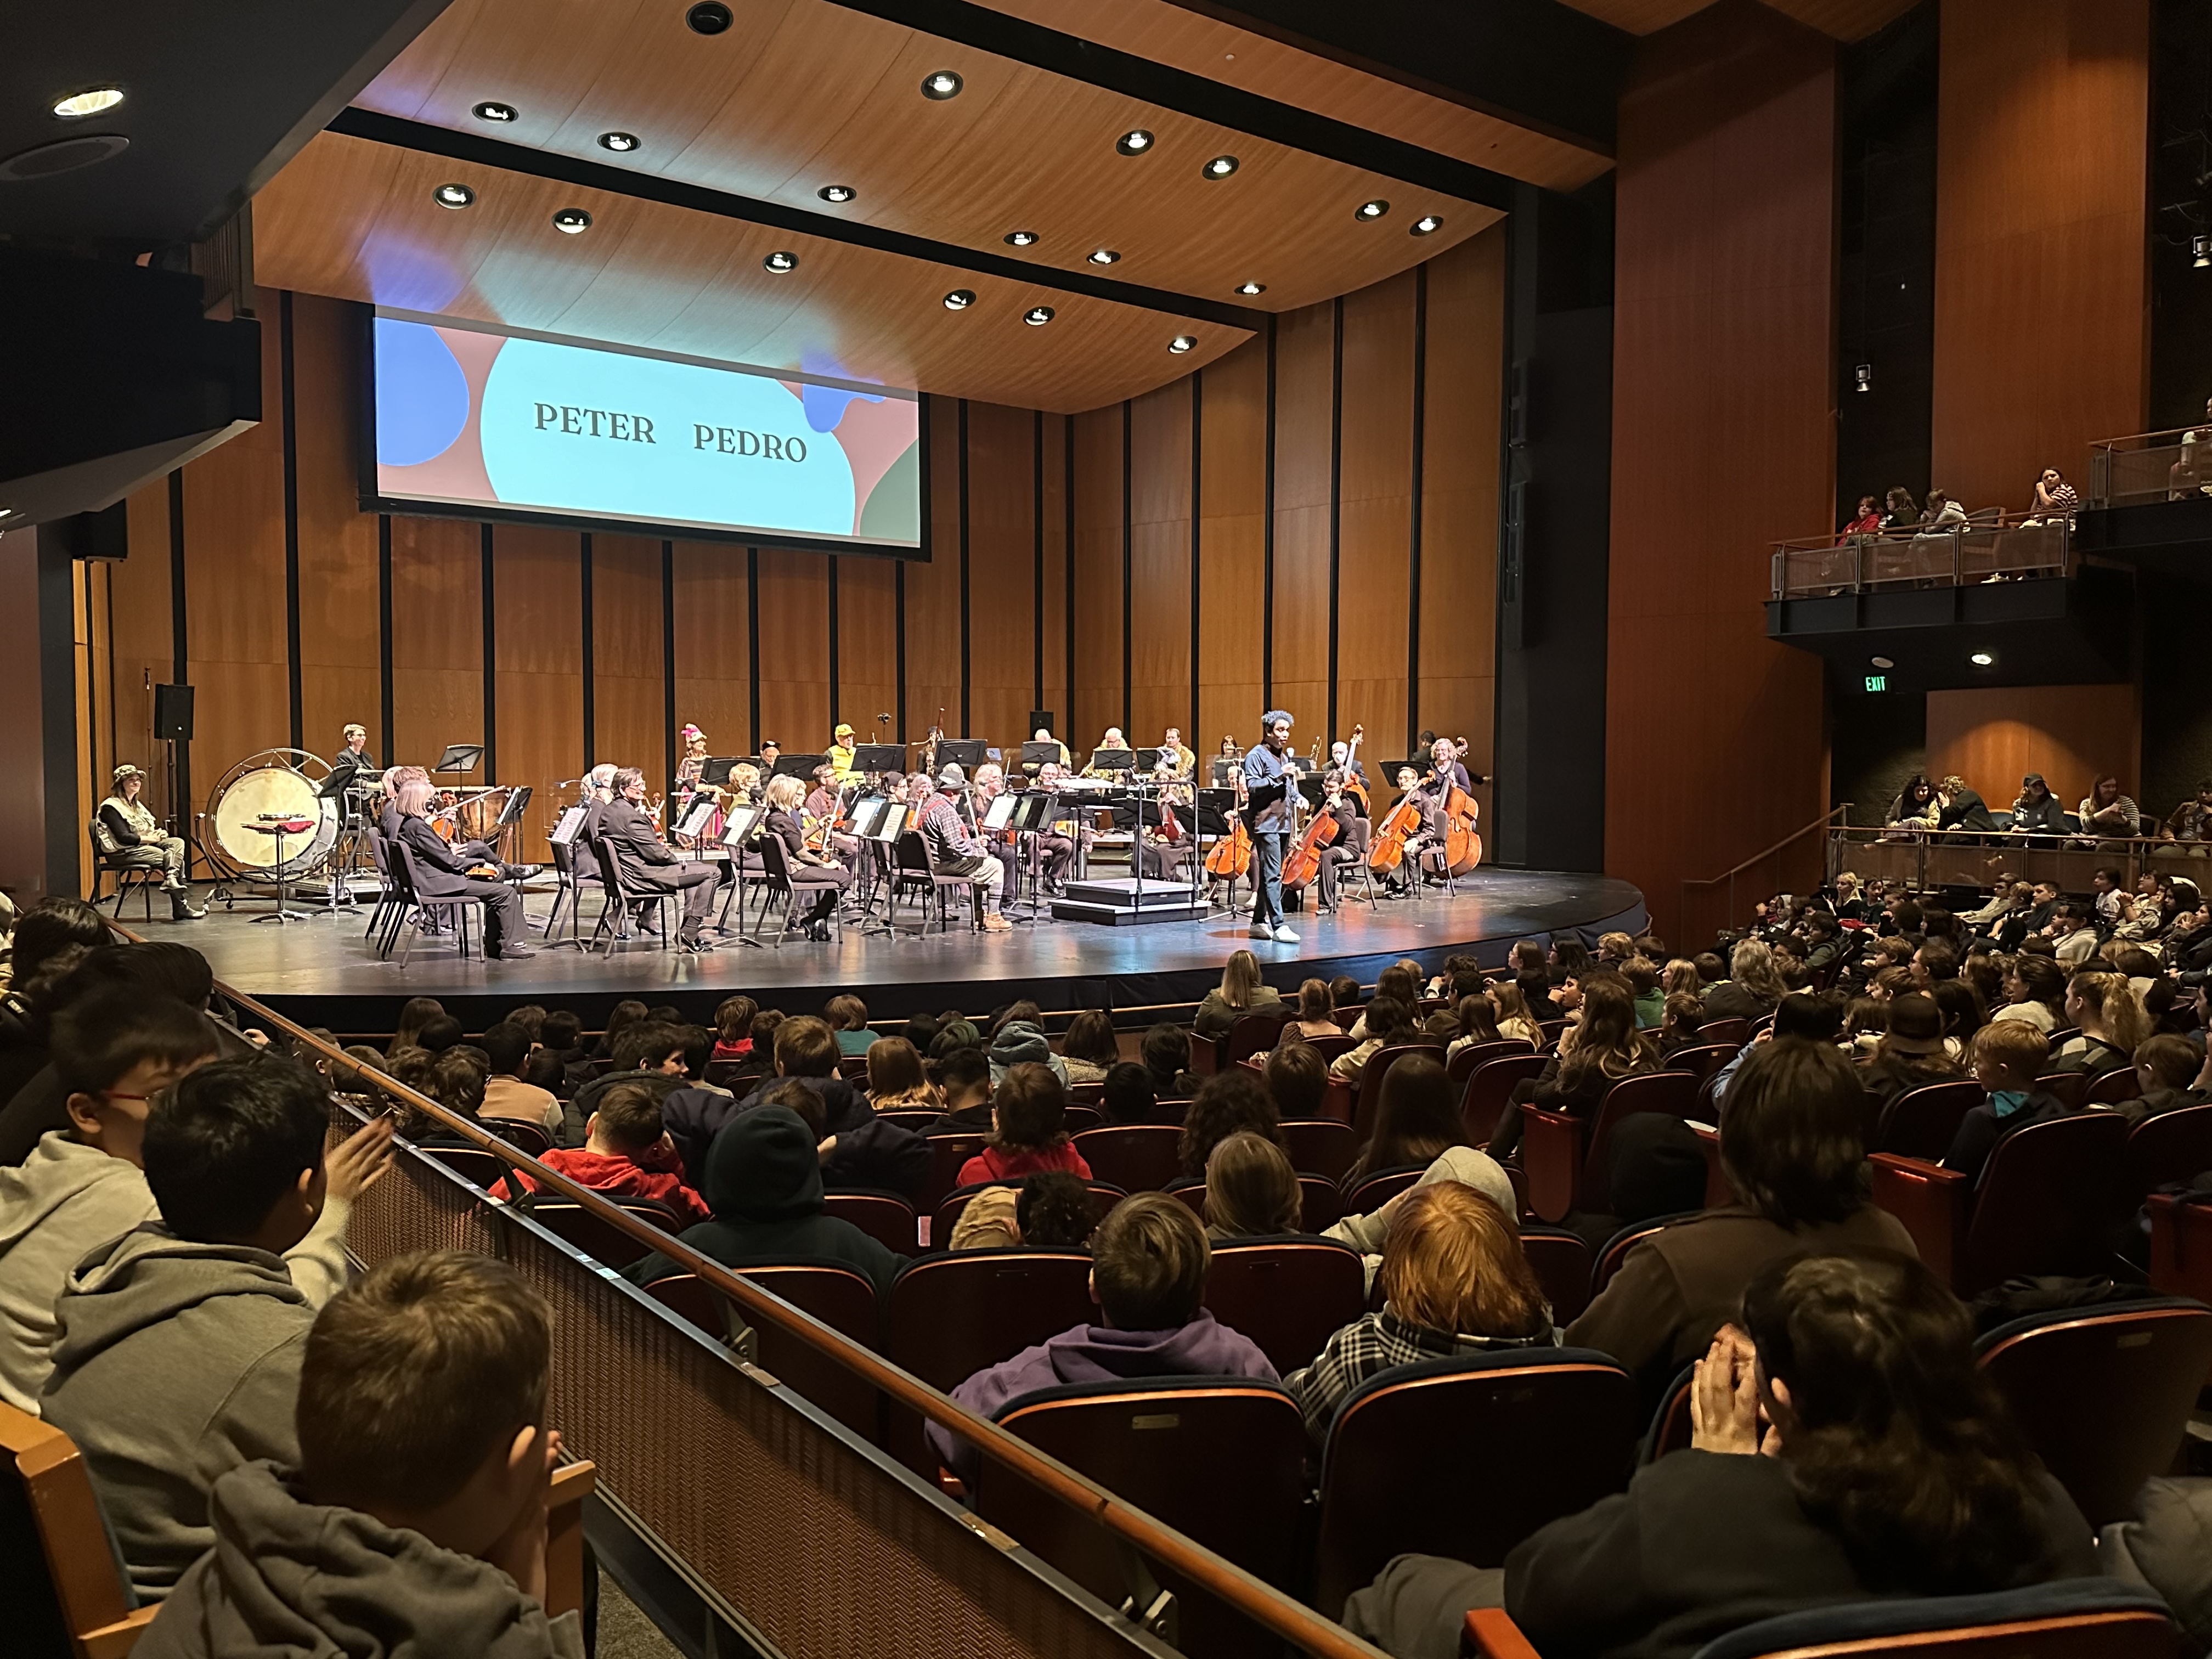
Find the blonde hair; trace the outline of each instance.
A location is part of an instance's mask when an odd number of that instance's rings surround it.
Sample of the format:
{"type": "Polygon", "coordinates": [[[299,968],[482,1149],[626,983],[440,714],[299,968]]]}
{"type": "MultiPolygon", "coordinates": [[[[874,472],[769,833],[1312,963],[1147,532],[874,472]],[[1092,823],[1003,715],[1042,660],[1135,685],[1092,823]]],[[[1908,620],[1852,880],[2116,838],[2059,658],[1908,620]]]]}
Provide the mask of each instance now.
{"type": "Polygon", "coordinates": [[[1696,996],[1701,994],[1702,983],[1694,963],[1687,959],[1677,957],[1666,963],[1662,981],[1663,991],[1669,995],[1682,994],[1696,996]]]}
{"type": "Polygon", "coordinates": [[[1512,1224],[1495,1203],[1468,1185],[1448,1179],[1414,1188],[1400,1201],[1387,1229],[1380,1281],[1389,1310],[1409,1323],[1438,1332],[1499,1337],[1534,1337],[1548,1324],[1549,1310],[1512,1224]]]}
{"type": "Polygon", "coordinates": [[[1298,1177],[1284,1150],[1266,1137],[1246,1131],[1227,1136],[1214,1147],[1205,1165],[1204,1217],[1210,1233],[1224,1237],[1249,1237],[1300,1232],[1304,1199],[1298,1177]]]}
{"type": "Polygon", "coordinates": [[[766,805],[772,810],[788,811],[799,806],[803,801],[804,793],[800,780],[788,774],[782,774],[771,779],[766,787],[764,797],[766,805]]]}
{"type": "Polygon", "coordinates": [[[2069,994],[2077,994],[2097,1011],[2112,1045],[2132,1055],[2150,1034],[2150,1021],[2140,998],[2126,977],[2115,972],[2091,971],[2076,973],[2069,981],[2069,994]]]}
{"type": "Polygon", "coordinates": [[[433,790],[426,776],[410,776],[398,783],[393,792],[394,805],[402,814],[419,816],[428,804],[433,790]]]}
{"type": "Polygon", "coordinates": [[[1518,984],[1510,979],[1492,981],[1486,991],[1494,1006],[1498,1023],[1516,1019],[1534,1024],[1518,984]]]}
{"type": "Polygon", "coordinates": [[[1248,950],[1239,949],[1227,959],[1218,989],[1222,1000],[1231,1007],[1240,1010],[1249,1008],[1261,981],[1256,957],[1248,950]]]}
{"type": "Polygon", "coordinates": [[[1778,1003],[1788,992],[1788,988],[1773,965],[1771,949],[1763,941],[1747,939],[1737,943],[1731,955],[1730,978],[1753,994],[1778,1003]]]}
{"type": "Polygon", "coordinates": [[[740,788],[749,792],[758,784],[759,778],[758,768],[750,763],[741,763],[732,767],[732,781],[740,788]]]}
{"type": "Polygon", "coordinates": [[[1611,932],[1601,935],[1597,942],[1597,955],[1601,960],[1625,961],[1634,954],[1634,941],[1631,935],[1624,932],[1611,932]]]}

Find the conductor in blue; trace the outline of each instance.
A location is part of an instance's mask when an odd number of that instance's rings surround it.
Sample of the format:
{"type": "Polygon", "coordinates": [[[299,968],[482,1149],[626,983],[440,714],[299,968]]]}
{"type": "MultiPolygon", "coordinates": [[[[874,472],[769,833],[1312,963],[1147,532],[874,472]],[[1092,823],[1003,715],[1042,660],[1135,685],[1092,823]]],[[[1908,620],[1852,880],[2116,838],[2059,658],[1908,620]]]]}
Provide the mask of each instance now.
{"type": "Polygon", "coordinates": [[[1246,826],[1252,839],[1255,898],[1250,937],[1297,944],[1299,936],[1284,922],[1281,877],[1287,843],[1294,830],[1293,772],[1287,753],[1292,716],[1281,710],[1271,710],[1262,717],[1263,741],[1248,751],[1243,760],[1243,777],[1247,793],[1246,826]]]}

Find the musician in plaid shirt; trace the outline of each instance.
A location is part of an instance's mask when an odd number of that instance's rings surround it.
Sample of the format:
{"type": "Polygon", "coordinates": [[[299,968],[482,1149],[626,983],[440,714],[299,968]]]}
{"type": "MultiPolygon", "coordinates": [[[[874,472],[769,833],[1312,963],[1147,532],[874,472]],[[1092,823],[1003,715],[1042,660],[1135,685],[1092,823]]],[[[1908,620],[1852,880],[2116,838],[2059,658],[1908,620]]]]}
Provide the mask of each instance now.
{"type": "Polygon", "coordinates": [[[1495,1350],[1557,1346],[1560,1339],[1512,1224],[1495,1203],[1468,1185],[1445,1180],[1414,1188],[1398,1200],[1389,1225],[1380,1274],[1386,1305],[1335,1332],[1314,1363],[1285,1379],[1316,1443],[1324,1443],[1337,1410],[1364,1382],[1389,1369],[1419,1361],[1495,1350]]]}

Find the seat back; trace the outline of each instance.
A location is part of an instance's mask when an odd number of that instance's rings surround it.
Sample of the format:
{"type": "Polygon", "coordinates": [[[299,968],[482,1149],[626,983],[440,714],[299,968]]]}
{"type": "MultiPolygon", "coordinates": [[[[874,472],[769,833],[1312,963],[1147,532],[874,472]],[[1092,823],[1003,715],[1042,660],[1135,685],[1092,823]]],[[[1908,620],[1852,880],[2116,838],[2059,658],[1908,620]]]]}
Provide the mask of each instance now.
{"type": "MultiPolygon", "coordinates": [[[[955,1188],[938,1206],[932,1217],[930,1237],[933,1249],[949,1249],[952,1234],[965,1208],[973,1199],[995,1183],[978,1182],[955,1188]]],[[[1093,1220],[1102,1220],[1126,1194],[1124,1188],[1093,1180],[1088,1185],[1093,1220]]],[[[1199,1205],[1193,1201],[1192,1207],[1195,1212],[1199,1205]]],[[[1202,1184],[1196,1189],[1202,1198],[1202,1184]]]]}
{"type": "MultiPolygon", "coordinates": [[[[920,1208],[932,1211],[960,1185],[959,1171],[967,1162],[982,1152],[986,1137],[981,1133],[933,1135],[927,1138],[932,1160],[927,1177],[917,1202],[920,1208]]],[[[941,1248],[943,1240],[933,1231],[931,1243],[941,1248]]]]}
{"type": "Polygon", "coordinates": [[[1480,1566],[1499,1566],[1510,1549],[1541,1526],[1626,1486],[1641,1427],[1634,1382],[1614,1360],[1590,1350],[1544,1348],[1459,1356],[1393,1369],[1367,1382],[1344,1403],[1328,1431],[1322,1480],[1315,1605],[1328,1617],[1338,1617],[1348,1593],[1370,1583],[1391,1556],[1409,1552],[1438,1554],[1480,1566]],[[1454,1468],[1480,1472],[1479,1498],[1438,1472],[1454,1468]]]}
{"type": "Polygon", "coordinates": [[[1370,1056],[1360,1070],[1352,1121],[1356,1137],[1363,1144],[1371,1137],[1378,1108],[1381,1086],[1389,1069],[1402,1058],[1413,1054],[1426,1054],[1443,1062],[1443,1044],[1431,1042],[1413,1042],[1380,1048],[1370,1056]]]}
{"type": "Polygon", "coordinates": [[[787,849],[779,835],[762,834],[757,842],[762,855],[763,876],[770,890],[788,894],[790,887],[790,867],[787,849]]]}
{"type": "Polygon", "coordinates": [[[2165,1184],[2191,1182],[2197,1173],[2212,1167],[2212,1105],[2182,1108],[2145,1118],[2130,1127],[2124,1151],[2124,1195],[2138,1203],[2147,1194],[2165,1184]]]}
{"type": "Polygon", "coordinates": [[[1533,1052],[1528,1044],[1518,1039],[1502,1039],[1495,1042],[1474,1042],[1451,1054],[1447,1063],[1447,1081],[1452,1085],[1462,1086],[1480,1066],[1492,1059],[1528,1054],[1533,1052]]]}
{"type": "Polygon", "coordinates": [[[1203,1301],[1218,1322],[1253,1340],[1283,1376],[1312,1362],[1334,1332],[1359,1317],[1366,1304],[1366,1282],[1360,1254],[1336,1241],[1316,1238],[1286,1238],[1263,1242],[1221,1243],[1212,1250],[1203,1301]]]}
{"type": "Polygon", "coordinates": [[[1634,1247],[1674,1223],[1700,1212],[1688,1212],[1632,1223],[1615,1232],[1593,1256],[1588,1293],[1592,1302],[1603,1293],[1634,1247]]]}
{"type": "Polygon", "coordinates": [[[521,1206],[530,1218],[562,1240],[606,1267],[619,1269],[629,1266],[648,1255],[647,1249],[605,1219],[597,1211],[575,1201],[553,1197],[536,1196],[521,1206]]]}
{"type": "Polygon", "coordinates": [[[1215,1070],[1224,1072],[1248,1058],[1273,1048],[1288,1016],[1287,1012],[1267,1013],[1247,1013],[1238,1017],[1215,1046],[1215,1070]]]}
{"type": "Polygon", "coordinates": [[[2168,1468],[2182,1443],[2200,1386],[2212,1371],[2212,1308],[2177,1298],[2054,1310],[2010,1322],[1982,1337],[1977,1345],[1982,1368],[2002,1395],[2047,1468],[2067,1489],[2094,1528],[2129,1516],[2143,1480],[2168,1468]]]}
{"type": "Polygon", "coordinates": [[[1301,1172],[1298,1177],[1301,1193],[1301,1227],[1306,1232],[1318,1234],[1344,1218],[1343,1194],[1335,1179],[1301,1172]]]}
{"type": "MultiPolygon", "coordinates": [[[[1083,1253],[1009,1249],[926,1256],[901,1272],[884,1306],[882,1352],[895,1364],[937,1389],[949,1392],[970,1376],[1097,1316],[1089,1291],[1090,1257],[1083,1253]]],[[[924,1476],[934,1474],[934,1461],[924,1447],[919,1416],[896,1407],[889,1413],[887,1445],[892,1453],[924,1476]]]]}
{"type": "Polygon", "coordinates": [[[1899,1599],[1829,1606],[1778,1616],[1740,1627],[1698,1649],[1698,1659],[1822,1659],[1909,1653],[1915,1659],[2172,1659],[2178,1650],[2172,1617],[2157,1596],[2104,1577],[2059,1578],[2024,1589],[1976,1596],[1899,1599]]]}
{"type": "Polygon", "coordinates": [[[423,1156],[459,1175],[474,1185],[489,1191],[507,1174],[509,1166],[494,1152],[478,1148],[434,1146],[418,1148],[423,1156]]]}
{"type": "Polygon", "coordinates": [[[2037,1079],[2036,1086],[2039,1091],[2053,1095],[2071,1110],[2077,1110],[2085,1103],[2089,1079],[2085,1073],[2078,1072],[2061,1072],[2044,1074],[2037,1079]]]}
{"type": "Polygon", "coordinates": [[[1345,1195],[1345,1213],[1351,1215],[1368,1215],[1417,1183],[1429,1165],[1425,1164],[1382,1170],[1362,1176],[1345,1195]]]}
{"type": "Polygon", "coordinates": [[[1589,1148],[1577,1190],[1577,1208],[1603,1212],[1609,1206],[1610,1139],[1613,1129],[1626,1117],[1651,1111],[1687,1118],[1699,1093],[1700,1079],[1683,1071],[1660,1071],[1622,1079],[1606,1091],[1589,1136],[1589,1148]]]}
{"type": "Polygon", "coordinates": [[[916,1212],[906,1200],[892,1193],[848,1191],[825,1194],[826,1213],[848,1221],[898,1255],[911,1255],[917,1252],[918,1230],[916,1212]]]}
{"type": "Polygon", "coordinates": [[[1940,1162],[1949,1149],[1966,1114],[1987,1097],[1980,1084],[1969,1079],[1924,1085],[1899,1092],[1884,1104],[1867,1149],[1940,1162]]]}
{"type": "Polygon", "coordinates": [[[2119,1216],[2125,1146],[2130,1126],[2124,1118],[2108,1111],[2087,1111],[2015,1131],[1999,1143],[1982,1172],[1954,1283],[1960,1294],[1969,1296],[2020,1274],[2084,1276],[2106,1271],[2112,1227],[2119,1216]]]}
{"type": "Polygon", "coordinates": [[[1715,1045],[1728,1044],[1740,1049],[1743,1044],[1748,1042],[1752,1034],[1752,1022],[1739,1017],[1703,1021],[1699,1028],[1699,1036],[1706,1044],[1715,1045]]]}
{"type": "Polygon", "coordinates": [[[1520,1081],[1539,1079],[1547,1065],[1547,1057],[1534,1054],[1507,1055],[1485,1061],[1468,1078],[1462,1100],[1462,1123],[1471,1141],[1478,1145],[1486,1144],[1492,1138],[1515,1087],[1520,1081]]]}
{"type": "Polygon", "coordinates": [[[1347,1034],[1317,1037],[1309,1037],[1299,1039],[1312,1044],[1325,1061],[1331,1061],[1357,1046],[1347,1034]]]}
{"type": "Polygon", "coordinates": [[[1667,1063],[1668,1069],[1686,1073],[1702,1082],[1715,1074],[1741,1051],[1741,1045],[1721,1042],[1701,1042],[1677,1050],[1667,1063]]]}
{"type": "Polygon", "coordinates": [[[1279,1138],[1294,1169],[1300,1173],[1322,1176],[1340,1181],[1357,1157],[1358,1142],[1349,1125],[1327,1119],[1284,1121],[1279,1127],[1279,1138]]]}
{"type": "Polygon", "coordinates": [[[1543,1226],[1522,1227],[1520,1236],[1522,1249],[1551,1307],[1553,1324],[1563,1327],[1583,1311],[1590,1297],[1591,1255],[1588,1242],[1572,1231],[1543,1226]]]}
{"type": "Polygon", "coordinates": [[[132,1609],[132,1599],[82,1455],[65,1433],[26,1413],[0,1404],[0,1596],[3,1595],[11,1635],[8,1651],[29,1656],[125,1655],[159,1605],[132,1609]]]}
{"type": "MultiPolygon", "coordinates": [[[[881,1406],[876,1389],[804,1340],[764,1322],[753,1322],[755,1356],[760,1366],[803,1398],[871,1443],[879,1441],[881,1406]]],[[[878,1338],[878,1301],[872,1282],[854,1267],[822,1262],[745,1267],[738,1275],[778,1297],[860,1344],[873,1348],[878,1338]]],[[[728,1302],[696,1277],[686,1273],[659,1279],[645,1287],[646,1293],[718,1339],[732,1329],[728,1302]]]]}
{"type": "Polygon", "coordinates": [[[486,1116],[479,1119],[480,1127],[520,1151],[539,1158],[552,1148],[552,1137],[540,1123],[515,1119],[486,1116]]]}
{"type": "Polygon", "coordinates": [[[1639,1465],[1648,1464],[1671,1453],[1690,1449],[1692,1433],[1692,1396],[1697,1368],[1693,1363],[1679,1372],[1668,1385],[1655,1411],[1638,1455],[1639,1465]]]}
{"type": "Polygon", "coordinates": [[[2089,1084],[2085,1093],[2085,1103],[2091,1104],[2113,1105],[2139,1098],[2141,1094],[2140,1080],[2133,1066],[2123,1066],[2106,1072],[2089,1084]]]}
{"type": "Polygon", "coordinates": [[[1120,1125],[1085,1131],[1073,1137],[1073,1145],[1097,1179],[1131,1192],[1162,1189],[1182,1176],[1178,1154],[1182,1132],[1179,1125],[1120,1125]]]}
{"type": "MultiPolygon", "coordinates": [[[[1304,1429],[1297,1404],[1280,1385],[1238,1378],[1214,1377],[1108,1382],[1051,1389],[1018,1399],[996,1414],[1001,1425],[1195,1541],[1279,1588],[1294,1588],[1304,1491],[1304,1429]]],[[[1113,1537],[1079,1511],[985,1459],[979,1472],[975,1495],[977,1511],[1110,1605],[1127,1596],[1127,1575],[1113,1537]]],[[[1180,1644],[1185,1652],[1254,1656],[1279,1654],[1281,1643],[1189,1582],[1154,1565],[1156,1577],[1178,1600],[1180,1644]]]]}

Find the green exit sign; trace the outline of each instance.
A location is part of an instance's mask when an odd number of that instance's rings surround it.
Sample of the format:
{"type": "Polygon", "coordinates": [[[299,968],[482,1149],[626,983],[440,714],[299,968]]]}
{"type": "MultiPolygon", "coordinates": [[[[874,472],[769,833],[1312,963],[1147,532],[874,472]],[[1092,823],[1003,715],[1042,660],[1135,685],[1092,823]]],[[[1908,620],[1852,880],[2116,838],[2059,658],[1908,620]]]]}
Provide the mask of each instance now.
{"type": "Polygon", "coordinates": [[[1883,674],[1869,674],[1864,677],[1864,690],[1869,693],[1887,692],[1887,676],[1883,674]]]}

